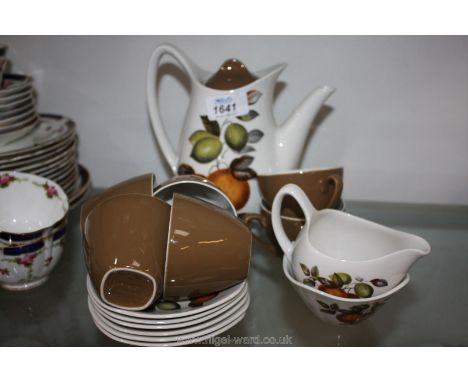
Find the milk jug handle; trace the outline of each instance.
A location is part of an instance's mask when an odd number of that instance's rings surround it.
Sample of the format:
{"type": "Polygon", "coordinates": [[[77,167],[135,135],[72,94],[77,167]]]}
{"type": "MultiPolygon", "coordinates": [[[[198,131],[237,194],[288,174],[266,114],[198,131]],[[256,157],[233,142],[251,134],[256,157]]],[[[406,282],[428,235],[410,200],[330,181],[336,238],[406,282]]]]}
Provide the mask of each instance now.
{"type": "Polygon", "coordinates": [[[161,58],[166,54],[174,58],[179,65],[183,68],[191,80],[194,78],[193,67],[189,60],[176,48],[169,44],[162,44],[157,47],[150,58],[147,71],[147,106],[149,111],[152,127],[157,139],[159,145],[165,158],[169,164],[174,174],[178,173],[177,172],[178,154],[174,148],[170,140],[161,118],[158,105],[157,86],[156,82],[161,58]]]}
{"type": "Polygon", "coordinates": [[[311,220],[316,213],[318,212],[312,204],[307,196],[301,188],[294,184],[287,184],[279,190],[274,199],[272,206],[272,224],[275,236],[285,255],[291,263],[292,259],[292,253],[295,245],[289,239],[286,234],[282,225],[281,216],[281,207],[283,200],[286,195],[292,196],[299,204],[305,216],[305,224],[302,230],[307,230],[311,220]]]}

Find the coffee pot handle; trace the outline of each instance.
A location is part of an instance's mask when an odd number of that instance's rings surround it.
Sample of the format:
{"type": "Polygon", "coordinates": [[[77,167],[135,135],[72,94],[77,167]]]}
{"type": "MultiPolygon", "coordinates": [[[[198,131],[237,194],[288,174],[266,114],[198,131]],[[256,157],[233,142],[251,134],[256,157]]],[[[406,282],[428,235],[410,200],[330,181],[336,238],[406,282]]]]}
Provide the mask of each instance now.
{"type": "Polygon", "coordinates": [[[162,121],[158,106],[157,88],[156,84],[160,62],[162,57],[166,54],[174,58],[179,65],[183,68],[192,81],[194,74],[193,65],[185,55],[172,45],[168,44],[162,44],[157,47],[150,58],[147,71],[147,105],[151,121],[152,127],[164,156],[166,160],[169,164],[174,174],[177,174],[178,155],[171,142],[162,121]]]}
{"type": "Polygon", "coordinates": [[[292,261],[292,254],[294,247],[294,243],[290,241],[283,228],[281,218],[281,207],[283,200],[286,195],[289,195],[297,201],[303,211],[305,218],[305,223],[302,231],[306,230],[307,231],[312,217],[318,212],[312,204],[307,196],[301,188],[294,184],[287,184],[279,190],[274,199],[272,206],[272,225],[275,236],[285,255],[289,261],[292,261]]]}

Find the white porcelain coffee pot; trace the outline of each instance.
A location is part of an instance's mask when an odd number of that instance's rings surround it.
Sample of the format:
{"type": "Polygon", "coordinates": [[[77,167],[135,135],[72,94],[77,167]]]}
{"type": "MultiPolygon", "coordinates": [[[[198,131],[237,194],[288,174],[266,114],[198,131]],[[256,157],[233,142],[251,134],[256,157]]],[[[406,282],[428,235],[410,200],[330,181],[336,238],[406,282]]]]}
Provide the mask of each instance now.
{"type": "Polygon", "coordinates": [[[281,64],[251,74],[240,61],[234,59],[226,61],[215,75],[200,68],[173,45],[164,44],[157,47],[153,53],[149,62],[147,77],[147,103],[153,129],[161,149],[174,174],[185,174],[194,173],[205,176],[219,186],[229,197],[238,210],[247,211],[258,210],[260,199],[255,179],[257,173],[265,174],[297,168],[299,163],[309,129],[316,114],[324,102],[335,90],[329,86],[322,86],[313,91],[297,108],[281,126],[276,123],[273,114],[273,95],[278,76],[287,65],[281,64]],[[160,61],[164,55],[172,56],[185,71],[190,79],[191,91],[190,101],[177,148],[173,148],[161,118],[156,83],[160,61]]]}

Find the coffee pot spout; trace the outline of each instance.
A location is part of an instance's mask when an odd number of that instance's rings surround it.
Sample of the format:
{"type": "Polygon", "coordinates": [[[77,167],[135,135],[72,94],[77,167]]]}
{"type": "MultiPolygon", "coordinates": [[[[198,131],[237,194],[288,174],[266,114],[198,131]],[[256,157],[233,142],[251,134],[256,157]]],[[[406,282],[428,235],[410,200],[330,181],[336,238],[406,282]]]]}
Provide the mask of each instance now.
{"type": "Polygon", "coordinates": [[[323,104],[334,92],[335,88],[325,85],[313,90],[291,114],[287,120],[283,124],[276,132],[276,139],[277,157],[279,166],[279,170],[288,170],[297,167],[303,150],[304,149],[307,135],[314,119],[323,104]]]}

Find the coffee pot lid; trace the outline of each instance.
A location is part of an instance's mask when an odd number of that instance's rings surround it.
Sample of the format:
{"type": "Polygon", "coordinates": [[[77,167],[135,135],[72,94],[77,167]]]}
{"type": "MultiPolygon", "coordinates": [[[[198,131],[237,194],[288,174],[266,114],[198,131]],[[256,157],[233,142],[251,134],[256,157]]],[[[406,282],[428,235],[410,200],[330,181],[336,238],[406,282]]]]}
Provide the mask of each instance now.
{"type": "Polygon", "coordinates": [[[205,85],[210,88],[221,90],[231,90],[239,88],[253,82],[258,78],[251,74],[244,64],[238,60],[233,58],[227,60],[222,64],[217,72],[213,76],[209,78],[205,85]]]}

